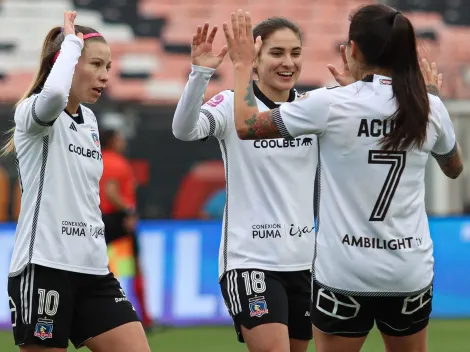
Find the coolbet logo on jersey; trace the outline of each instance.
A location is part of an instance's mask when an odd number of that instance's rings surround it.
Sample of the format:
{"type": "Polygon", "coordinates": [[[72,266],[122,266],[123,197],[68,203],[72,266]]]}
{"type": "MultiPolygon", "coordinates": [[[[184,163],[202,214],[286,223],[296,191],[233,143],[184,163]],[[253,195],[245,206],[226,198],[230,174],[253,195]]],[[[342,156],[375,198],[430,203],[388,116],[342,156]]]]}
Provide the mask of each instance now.
{"type": "Polygon", "coordinates": [[[253,142],[255,148],[287,148],[307,146],[313,146],[313,139],[308,137],[304,138],[298,138],[290,140],[284,139],[257,140],[253,142]]]}
{"type": "Polygon", "coordinates": [[[266,297],[261,296],[260,297],[256,297],[249,299],[250,318],[251,317],[260,317],[264,315],[264,314],[268,314],[267,304],[265,298],[266,297]]]}
{"type": "MultiPolygon", "coordinates": [[[[91,158],[97,160],[102,160],[102,154],[99,152],[95,150],[90,150],[90,149],[79,146],[77,146],[73,144],[69,144],[68,148],[70,152],[89,158],[91,158]]],[[[98,144],[99,146],[99,142],[98,140],[98,144]]],[[[96,141],[95,144],[96,146],[96,141]]]]}

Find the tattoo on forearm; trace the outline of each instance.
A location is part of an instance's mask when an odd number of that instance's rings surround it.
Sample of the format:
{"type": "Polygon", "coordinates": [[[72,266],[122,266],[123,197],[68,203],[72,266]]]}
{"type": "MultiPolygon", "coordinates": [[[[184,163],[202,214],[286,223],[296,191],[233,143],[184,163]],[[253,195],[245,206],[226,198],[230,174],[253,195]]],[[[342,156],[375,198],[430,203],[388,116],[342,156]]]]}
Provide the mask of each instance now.
{"type": "Polygon", "coordinates": [[[260,139],[267,138],[273,138],[280,137],[280,133],[274,121],[271,111],[258,114],[253,114],[251,118],[245,120],[245,124],[248,126],[247,135],[248,138],[260,139]]]}
{"type": "Polygon", "coordinates": [[[450,178],[455,179],[460,175],[463,169],[463,165],[460,163],[458,163],[453,162],[448,164],[440,163],[441,170],[445,173],[444,174],[450,178]]]}
{"type": "Polygon", "coordinates": [[[253,89],[253,82],[251,79],[247,87],[246,94],[244,98],[244,101],[248,103],[246,104],[250,107],[254,107],[257,106],[255,97],[253,89]]]}
{"type": "Polygon", "coordinates": [[[426,86],[428,93],[432,94],[439,97],[440,96],[438,87],[436,85],[432,84],[427,84],[426,86]]]}

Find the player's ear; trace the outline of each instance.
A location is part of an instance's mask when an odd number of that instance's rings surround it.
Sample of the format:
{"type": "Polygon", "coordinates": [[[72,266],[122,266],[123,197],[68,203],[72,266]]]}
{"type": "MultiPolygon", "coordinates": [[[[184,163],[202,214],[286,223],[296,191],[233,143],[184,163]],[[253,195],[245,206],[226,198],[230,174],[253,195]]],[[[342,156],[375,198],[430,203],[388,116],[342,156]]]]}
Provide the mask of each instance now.
{"type": "Polygon", "coordinates": [[[360,60],[360,57],[362,57],[359,48],[355,42],[356,41],[351,40],[346,47],[347,50],[349,50],[350,56],[355,60],[360,60]]]}

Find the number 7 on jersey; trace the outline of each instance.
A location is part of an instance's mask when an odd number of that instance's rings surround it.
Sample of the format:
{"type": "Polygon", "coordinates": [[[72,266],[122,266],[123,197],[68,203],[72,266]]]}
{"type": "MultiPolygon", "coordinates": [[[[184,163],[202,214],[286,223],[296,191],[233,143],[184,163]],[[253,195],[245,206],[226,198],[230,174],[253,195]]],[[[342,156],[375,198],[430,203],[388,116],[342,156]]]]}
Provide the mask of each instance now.
{"type": "Polygon", "coordinates": [[[368,221],[383,221],[389,209],[390,205],[399,183],[406,164],[406,151],[395,151],[369,150],[368,164],[373,164],[390,165],[390,168],[381,191],[368,221]]]}

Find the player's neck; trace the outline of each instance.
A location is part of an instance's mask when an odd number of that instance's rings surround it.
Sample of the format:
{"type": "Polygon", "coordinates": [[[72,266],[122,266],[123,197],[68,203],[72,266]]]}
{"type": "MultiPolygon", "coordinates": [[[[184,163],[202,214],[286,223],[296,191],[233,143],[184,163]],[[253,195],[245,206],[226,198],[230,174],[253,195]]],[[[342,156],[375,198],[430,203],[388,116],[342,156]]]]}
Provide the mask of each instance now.
{"type": "Polygon", "coordinates": [[[66,108],[67,112],[71,114],[77,114],[80,103],[79,101],[74,101],[76,100],[69,96],[69,99],[66,108]]]}
{"type": "Polygon", "coordinates": [[[388,69],[380,68],[372,68],[362,71],[359,80],[361,80],[368,76],[373,75],[379,75],[388,77],[392,77],[392,70],[388,69]]]}
{"type": "Polygon", "coordinates": [[[272,101],[275,102],[287,102],[289,98],[290,94],[290,91],[281,91],[273,89],[271,87],[264,85],[262,82],[258,81],[256,83],[258,87],[264,95],[272,101]]]}

